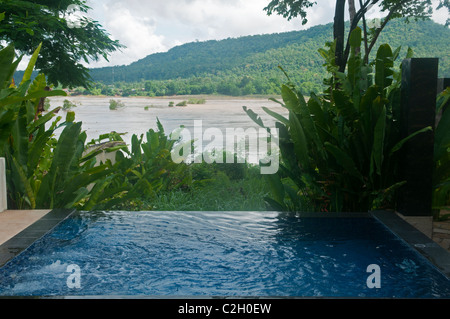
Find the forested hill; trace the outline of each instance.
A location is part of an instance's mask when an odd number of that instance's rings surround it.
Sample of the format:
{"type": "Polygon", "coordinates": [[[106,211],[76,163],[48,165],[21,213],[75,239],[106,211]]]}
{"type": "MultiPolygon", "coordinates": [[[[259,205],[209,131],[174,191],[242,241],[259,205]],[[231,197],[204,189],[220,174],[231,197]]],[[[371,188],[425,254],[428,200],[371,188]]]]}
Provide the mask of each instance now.
{"type": "MultiPolygon", "coordinates": [[[[250,83],[253,89],[251,93],[259,93],[258,88],[265,93],[273,86],[277,86],[285,78],[278,66],[282,66],[296,83],[300,83],[306,91],[318,89],[325,75],[323,66],[323,60],[316,51],[332,38],[332,24],[314,26],[307,30],[282,33],[248,36],[215,41],[195,42],[189,43],[172,48],[168,52],[152,54],[127,66],[120,66],[92,69],[91,75],[95,81],[107,84],[116,83],[149,82],[147,89],[158,86],[158,82],[170,80],[187,81],[192,85],[198,84],[198,93],[210,93],[205,85],[213,84],[225,86],[231,82],[242,89],[250,83]]],[[[439,76],[450,77],[450,29],[430,21],[420,21],[407,23],[399,19],[389,22],[376,44],[389,43],[393,49],[402,46],[404,53],[409,46],[415,51],[415,57],[440,57],[439,76]]],[[[174,94],[181,93],[176,88],[172,88],[174,94]]],[[[165,87],[165,93],[171,93],[169,89],[165,87]]]]}
{"type": "MultiPolygon", "coordinates": [[[[324,43],[331,35],[329,25],[313,27],[307,31],[292,32],[231,38],[219,41],[213,40],[202,42],[194,42],[181,45],[173,48],[167,52],[152,54],[128,66],[114,67],[114,75],[115,81],[122,81],[133,82],[141,79],[152,80],[161,80],[190,77],[229,71],[236,68],[247,69],[254,71],[255,66],[262,69],[259,71],[266,71],[276,67],[279,59],[278,53],[292,57],[293,53],[304,55],[304,59],[310,59],[314,54],[314,49],[310,46],[315,43],[324,43]]],[[[95,80],[106,81],[111,81],[112,67],[93,69],[91,74],[95,80]]],[[[296,56],[295,61],[300,60],[300,56],[296,56]]]]}

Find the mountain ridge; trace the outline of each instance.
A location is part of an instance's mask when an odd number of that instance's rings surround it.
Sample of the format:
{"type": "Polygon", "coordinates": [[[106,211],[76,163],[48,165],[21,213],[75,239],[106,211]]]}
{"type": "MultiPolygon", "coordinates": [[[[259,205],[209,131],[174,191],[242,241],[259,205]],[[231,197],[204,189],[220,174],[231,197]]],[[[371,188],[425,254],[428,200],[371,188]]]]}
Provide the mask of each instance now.
{"type": "MultiPolygon", "coordinates": [[[[313,47],[315,52],[332,38],[332,24],[313,26],[306,30],[267,34],[245,36],[220,40],[211,40],[186,43],[172,48],[166,52],[155,53],[128,65],[91,69],[91,75],[95,81],[100,81],[106,83],[112,83],[111,73],[114,68],[114,81],[133,82],[143,80],[164,80],[197,76],[208,74],[216,74],[220,71],[227,71],[234,68],[248,65],[249,59],[254,61],[254,56],[263,54],[270,51],[293,49],[301,53],[305,50],[304,45],[320,44],[313,47]]],[[[389,23],[381,34],[378,44],[387,43],[394,47],[401,45],[411,47],[419,56],[429,52],[429,46],[433,46],[439,43],[444,44],[445,48],[433,50],[439,58],[447,60],[450,47],[449,40],[445,46],[445,39],[450,39],[450,29],[430,21],[419,21],[407,23],[400,20],[394,20],[389,23]],[[393,41],[393,33],[399,38],[393,41]],[[398,32],[398,29],[402,29],[407,32],[398,32]],[[394,43],[385,42],[387,39],[394,43]]],[[[307,50],[309,54],[304,58],[318,62],[320,67],[322,62],[319,55],[307,50]]],[[[442,75],[449,76],[450,70],[447,66],[448,61],[444,61],[442,75]]],[[[300,63],[300,58],[296,62],[302,65],[306,63],[300,63]]]]}
{"type": "MultiPolygon", "coordinates": [[[[176,46],[165,52],[154,53],[127,65],[89,69],[94,83],[89,89],[80,88],[75,94],[160,96],[171,95],[222,94],[224,95],[278,94],[282,83],[286,82],[286,78],[280,67],[289,75],[290,80],[306,93],[319,92],[323,89],[323,79],[329,76],[323,66],[324,60],[317,51],[333,38],[333,23],[315,26],[305,30],[245,36],[218,40],[191,42],[176,46]]],[[[450,29],[431,20],[406,22],[402,19],[396,19],[389,22],[381,34],[372,52],[372,58],[381,44],[387,43],[394,49],[402,47],[397,64],[405,57],[408,46],[414,50],[414,57],[439,57],[439,77],[450,77],[450,29]]],[[[22,78],[18,71],[14,78],[22,78]]]]}

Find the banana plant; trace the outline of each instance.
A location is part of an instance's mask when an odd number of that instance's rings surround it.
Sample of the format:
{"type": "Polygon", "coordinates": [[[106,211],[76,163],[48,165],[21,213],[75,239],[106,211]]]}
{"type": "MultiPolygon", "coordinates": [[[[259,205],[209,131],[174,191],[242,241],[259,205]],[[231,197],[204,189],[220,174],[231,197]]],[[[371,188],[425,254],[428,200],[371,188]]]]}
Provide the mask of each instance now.
{"type": "Polygon", "coordinates": [[[94,167],[95,159],[91,158],[84,159],[82,155],[86,134],[81,131],[81,123],[74,123],[74,112],[68,112],[66,120],[60,124],[61,117],[57,115],[60,107],[44,114],[39,114],[36,107],[42,98],[53,96],[66,96],[65,92],[61,90],[48,91],[45,76],[41,73],[31,82],[31,77],[41,46],[37,48],[31,57],[20,83],[17,87],[13,81],[13,75],[21,58],[14,61],[14,46],[10,45],[0,51],[0,125],[1,129],[0,144],[2,154],[6,159],[7,191],[9,208],[43,208],[48,209],[73,207],[76,203],[91,195],[87,186],[99,182],[112,172],[105,166],[94,167]],[[55,138],[55,130],[62,130],[59,139],[55,138]]]}
{"type": "Polygon", "coordinates": [[[448,87],[438,95],[436,112],[438,113],[442,112],[441,118],[435,130],[434,164],[435,162],[433,177],[433,209],[438,210],[448,208],[450,207],[450,133],[449,129],[450,125],[450,109],[444,105],[448,105],[450,98],[450,87],[448,87]]]}
{"type": "Polygon", "coordinates": [[[177,165],[171,161],[170,152],[175,142],[166,137],[161,123],[157,121],[158,131],[150,130],[146,134],[147,142],[143,142],[143,135],[139,138],[134,134],[130,152],[118,133],[103,134],[100,139],[108,138],[120,142],[104,149],[100,147],[89,148],[94,142],[86,143],[86,134],[82,129],[82,123],[75,121],[75,112],[68,112],[64,122],[58,114],[60,107],[45,113],[39,113],[38,105],[42,99],[51,96],[66,96],[65,92],[61,90],[48,91],[45,75],[40,74],[31,82],[31,75],[39,55],[41,44],[34,52],[18,87],[13,80],[13,75],[21,59],[14,61],[15,55],[13,44],[0,51],[0,152],[6,159],[7,189],[9,208],[30,209],[76,208],[84,210],[107,209],[119,205],[124,202],[140,199],[146,196],[150,197],[160,190],[177,187],[189,182],[189,172],[184,165],[177,165]],[[97,162],[96,155],[103,151],[116,153],[116,161],[97,162]],[[61,133],[56,139],[57,131],[61,133]]]}
{"type": "MultiPolygon", "coordinates": [[[[361,31],[358,27],[352,33],[350,39],[351,50],[346,73],[341,73],[332,65],[326,68],[332,72],[332,80],[322,96],[312,93],[308,99],[290,81],[281,87],[282,102],[275,100],[289,111],[288,119],[263,109],[276,119],[280,137],[281,169],[277,175],[270,176],[268,182],[271,187],[273,196],[266,199],[272,208],[284,210],[357,211],[365,211],[390,205],[395,193],[405,182],[398,179],[397,171],[398,161],[398,152],[406,141],[423,132],[432,129],[427,127],[403,139],[400,138],[398,123],[400,87],[399,74],[394,68],[394,62],[401,48],[394,51],[386,44],[380,46],[374,62],[369,65],[364,64],[358,49],[361,45],[361,31]]],[[[329,45],[329,51],[321,50],[321,54],[326,57],[327,64],[333,63],[333,45],[329,45]]],[[[244,109],[252,119],[258,122],[254,113],[244,109]]]]}
{"type": "MultiPolygon", "coordinates": [[[[144,134],[139,136],[134,134],[131,139],[131,143],[130,147],[121,145],[114,148],[117,150],[114,163],[108,161],[104,164],[115,173],[101,183],[97,184],[92,191],[94,197],[91,196],[87,202],[83,204],[83,209],[87,210],[94,209],[119,209],[124,206],[129,207],[131,202],[139,204],[144,199],[151,200],[160,190],[168,190],[190,184],[191,178],[186,165],[182,164],[175,164],[171,159],[170,153],[175,142],[169,139],[165,134],[163,126],[157,118],[157,130],[150,129],[145,135],[147,141],[144,141],[144,134]]],[[[113,133],[100,136],[100,140],[107,139],[110,141],[123,142],[120,134],[113,133]]]]}

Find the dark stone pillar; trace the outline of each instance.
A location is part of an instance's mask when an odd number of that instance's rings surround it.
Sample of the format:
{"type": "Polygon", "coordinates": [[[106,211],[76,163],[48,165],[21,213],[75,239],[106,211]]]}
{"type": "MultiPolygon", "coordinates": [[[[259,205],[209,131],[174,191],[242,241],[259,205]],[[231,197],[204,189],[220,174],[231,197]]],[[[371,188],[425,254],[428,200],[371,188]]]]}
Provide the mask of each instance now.
{"type": "MultiPolygon", "coordinates": [[[[406,143],[400,151],[400,164],[399,171],[401,179],[407,182],[399,191],[398,205],[397,210],[405,216],[432,216],[432,183],[434,140],[434,131],[429,131],[418,135],[406,143]]],[[[402,64],[401,117],[401,132],[402,138],[428,126],[434,127],[437,90],[438,58],[413,58],[404,60],[402,64]]]]}

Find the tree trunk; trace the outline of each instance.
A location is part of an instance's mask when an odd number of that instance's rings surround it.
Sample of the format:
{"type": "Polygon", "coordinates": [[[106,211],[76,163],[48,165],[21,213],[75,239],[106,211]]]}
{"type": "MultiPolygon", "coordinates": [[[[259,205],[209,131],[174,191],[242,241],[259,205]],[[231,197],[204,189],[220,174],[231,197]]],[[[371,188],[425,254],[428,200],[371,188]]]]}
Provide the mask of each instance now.
{"type": "Polygon", "coordinates": [[[356,14],[355,1],[353,0],[348,0],[349,8],[350,23],[351,25],[356,14]]]}
{"type": "MultiPolygon", "coordinates": [[[[350,25],[352,25],[353,21],[354,20],[356,15],[355,0],[348,0],[349,9],[348,7],[350,20],[350,25]]],[[[356,54],[360,53],[360,48],[356,48],[356,54]]]]}
{"type": "Polygon", "coordinates": [[[339,68],[339,72],[344,72],[346,63],[343,58],[344,52],[344,37],[345,27],[344,23],[345,5],[345,0],[337,0],[336,3],[333,32],[334,39],[336,40],[336,48],[335,50],[336,64],[339,68]]]}

